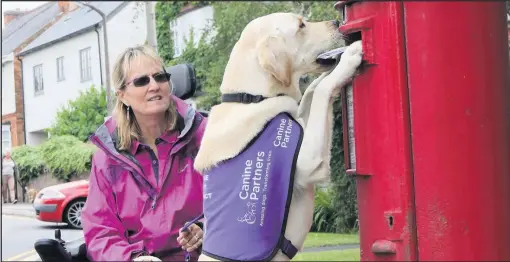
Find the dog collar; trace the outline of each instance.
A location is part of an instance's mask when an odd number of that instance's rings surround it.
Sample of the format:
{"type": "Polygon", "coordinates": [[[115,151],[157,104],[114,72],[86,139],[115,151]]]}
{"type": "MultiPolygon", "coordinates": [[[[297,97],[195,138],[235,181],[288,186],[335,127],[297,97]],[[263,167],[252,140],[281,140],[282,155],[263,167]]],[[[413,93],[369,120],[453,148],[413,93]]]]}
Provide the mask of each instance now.
{"type": "MultiPolygon", "coordinates": [[[[246,93],[234,93],[230,94],[223,94],[221,98],[222,98],[222,102],[236,102],[245,104],[256,103],[260,102],[266,99],[271,98],[269,97],[265,97],[261,95],[254,95],[246,93]]],[[[276,96],[282,96],[285,94],[279,94],[276,96]]]]}

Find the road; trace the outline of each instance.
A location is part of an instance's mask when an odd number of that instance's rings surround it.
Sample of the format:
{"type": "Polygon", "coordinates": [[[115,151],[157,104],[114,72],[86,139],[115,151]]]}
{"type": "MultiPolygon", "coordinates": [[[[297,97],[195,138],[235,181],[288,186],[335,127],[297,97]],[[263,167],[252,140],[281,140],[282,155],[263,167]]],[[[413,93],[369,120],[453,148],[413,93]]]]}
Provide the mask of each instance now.
{"type": "Polygon", "coordinates": [[[83,237],[83,232],[80,230],[68,229],[65,224],[60,224],[44,222],[37,220],[33,218],[17,216],[3,215],[1,217],[2,237],[0,241],[1,247],[1,261],[21,261],[37,254],[33,248],[35,240],[42,238],[54,238],[54,232],[56,228],[61,229],[62,240],[71,241],[83,237]]]}

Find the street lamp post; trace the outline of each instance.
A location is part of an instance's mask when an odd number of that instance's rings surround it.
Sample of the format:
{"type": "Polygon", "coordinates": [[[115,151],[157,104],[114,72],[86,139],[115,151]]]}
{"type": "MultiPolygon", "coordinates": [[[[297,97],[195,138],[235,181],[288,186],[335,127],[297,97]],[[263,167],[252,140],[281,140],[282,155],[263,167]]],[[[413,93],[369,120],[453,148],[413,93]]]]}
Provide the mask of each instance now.
{"type": "Polygon", "coordinates": [[[102,11],[86,2],[82,1],[78,1],[78,3],[86,6],[90,8],[96,12],[102,17],[103,31],[104,53],[105,62],[106,86],[107,111],[107,115],[111,115],[112,111],[111,94],[110,77],[109,54],[108,50],[107,27],[107,20],[106,16],[102,11]]]}

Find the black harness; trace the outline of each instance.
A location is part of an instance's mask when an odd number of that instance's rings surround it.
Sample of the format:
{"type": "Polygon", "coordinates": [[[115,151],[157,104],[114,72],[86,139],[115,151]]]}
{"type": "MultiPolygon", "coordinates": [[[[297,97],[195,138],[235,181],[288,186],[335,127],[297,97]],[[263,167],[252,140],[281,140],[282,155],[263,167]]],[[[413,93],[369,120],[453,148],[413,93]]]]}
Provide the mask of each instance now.
{"type": "MultiPolygon", "coordinates": [[[[272,97],[265,97],[261,95],[254,95],[246,93],[233,93],[231,94],[223,94],[221,98],[223,103],[224,102],[234,102],[246,104],[255,103],[257,103],[272,97]]],[[[276,96],[284,96],[284,94],[279,94],[276,96]]]]}

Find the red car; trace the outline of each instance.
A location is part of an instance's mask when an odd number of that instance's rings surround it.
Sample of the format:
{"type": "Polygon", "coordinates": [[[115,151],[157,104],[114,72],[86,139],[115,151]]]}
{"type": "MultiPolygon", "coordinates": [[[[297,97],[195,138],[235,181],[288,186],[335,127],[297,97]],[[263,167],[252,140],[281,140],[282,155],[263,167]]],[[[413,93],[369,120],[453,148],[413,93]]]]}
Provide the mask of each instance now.
{"type": "Polygon", "coordinates": [[[81,211],[85,203],[88,193],[89,184],[87,180],[80,180],[77,181],[46,187],[39,192],[36,197],[33,204],[36,214],[36,218],[42,221],[51,222],[62,222],[67,223],[71,228],[82,229],[81,220],[81,211]]]}

